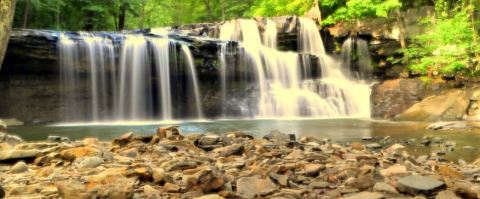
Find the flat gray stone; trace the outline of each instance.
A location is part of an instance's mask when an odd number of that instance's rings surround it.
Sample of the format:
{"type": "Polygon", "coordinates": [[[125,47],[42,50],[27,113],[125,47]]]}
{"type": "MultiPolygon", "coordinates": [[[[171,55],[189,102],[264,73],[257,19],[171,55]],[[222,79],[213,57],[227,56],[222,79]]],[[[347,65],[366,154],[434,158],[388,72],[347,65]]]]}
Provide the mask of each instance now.
{"type": "Polygon", "coordinates": [[[398,180],[398,184],[397,186],[399,191],[402,192],[411,194],[415,195],[420,193],[428,195],[433,191],[445,185],[444,182],[434,179],[434,178],[417,175],[411,175],[402,178],[398,180]]]}

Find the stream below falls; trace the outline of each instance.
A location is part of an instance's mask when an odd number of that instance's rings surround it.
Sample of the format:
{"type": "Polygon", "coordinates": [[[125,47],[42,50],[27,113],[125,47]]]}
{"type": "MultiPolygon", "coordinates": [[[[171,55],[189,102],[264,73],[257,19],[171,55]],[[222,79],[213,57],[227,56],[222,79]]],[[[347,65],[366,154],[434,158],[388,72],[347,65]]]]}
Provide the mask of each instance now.
{"type": "Polygon", "coordinates": [[[335,119],[259,119],[225,120],[180,121],[158,122],[125,122],[103,123],[66,123],[50,125],[23,126],[9,127],[9,132],[20,136],[28,141],[44,140],[50,135],[64,136],[75,140],[87,137],[96,137],[102,140],[108,141],[127,132],[133,132],[140,135],[152,135],[159,126],[172,125],[179,125],[182,134],[207,133],[220,134],[233,131],[241,131],[259,138],[275,129],[284,133],[295,134],[297,139],[303,136],[309,136],[320,139],[327,139],[344,144],[355,141],[366,144],[377,143],[388,145],[399,143],[403,145],[408,149],[409,153],[417,156],[442,151],[446,152],[442,157],[449,161],[456,161],[460,158],[470,163],[480,156],[479,149],[480,130],[476,129],[468,130],[455,130],[441,131],[425,130],[429,123],[413,122],[392,122],[379,120],[344,118],[335,119]],[[443,143],[448,142],[454,142],[456,146],[449,150],[436,144],[427,147],[421,143],[426,135],[443,143]],[[388,144],[383,141],[386,136],[390,136],[388,144]],[[368,141],[361,138],[373,137],[373,140],[368,141]]]}

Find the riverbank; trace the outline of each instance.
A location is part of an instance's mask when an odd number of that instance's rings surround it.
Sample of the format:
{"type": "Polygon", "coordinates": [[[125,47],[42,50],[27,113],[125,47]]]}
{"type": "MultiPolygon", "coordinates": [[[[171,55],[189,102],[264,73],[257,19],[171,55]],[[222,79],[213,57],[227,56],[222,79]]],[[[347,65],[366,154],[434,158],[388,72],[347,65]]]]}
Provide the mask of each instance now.
{"type": "MultiPolygon", "coordinates": [[[[240,132],[232,132],[221,135],[207,134],[194,134],[182,135],[176,126],[159,128],[155,134],[138,136],[132,133],[127,133],[109,142],[101,141],[95,138],[88,138],[78,141],[71,141],[66,138],[52,136],[46,142],[23,142],[13,137],[5,137],[0,154],[1,164],[1,184],[9,198],[196,198],[252,198],[256,197],[277,198],[382,198],[419,196],[429,198],[455,197],[464,198],[477,198],[480,193],[480,161],[452,163],[448,163],[435,155],[416,157],[408,154],[403,145],[396,143],[386,145],[364,144],[361,140],[347,144],[338,144],[331,141],[305,137],[296,139],[294,135],[272,132],[259,139],[240,132]]],[[[364,140],[372,139],[366,136],[364,140]]]]}

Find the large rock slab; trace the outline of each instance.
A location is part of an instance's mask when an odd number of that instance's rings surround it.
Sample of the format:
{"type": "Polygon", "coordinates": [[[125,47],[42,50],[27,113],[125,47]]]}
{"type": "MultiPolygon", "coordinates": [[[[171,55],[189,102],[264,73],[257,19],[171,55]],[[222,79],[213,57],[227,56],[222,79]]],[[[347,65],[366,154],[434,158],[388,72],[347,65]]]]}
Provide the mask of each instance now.
{"type": "Polygon", "coordinates": [[[268,179],[263,179],[257,176],[252,176],[254,177],[246,177],[240,178],[237,182],[237,194],[242,197],[245,198],[254,198],[257,196],[261,196],[268,195],[276,191],[277,190],[277,186],[272,182],[268,179]]]}
{"type": "Polygon", "coordinates": [[[468,108],[470,103],[469,98],[469,93],[460,89],[453,89],[443,94],[431,96],[424,99],[420,102],[414,105],[396,117],[395,120],[402,121],[442,121],[461,120],[464,116],[468,108]]]}
{"type": "Polygon", "coordinates": [[[0,161],[4,160],[23,159],[28,158],[32,158],[36,156],[36,155],[40,153],[40,151],[35,149],[30,149],[28,150],[6,150],[0,151],[0,161]]]}
{"type": "Polygon", "coordinates": [[[444,186],[444,182],[439,181],[433,178],[417,175],[411,175],[402,178],[398,180],[398,185],[397,185],[400,192],[407,193],[414,195],[419,194],[424,194],[428,195],[432,193],[434,191],[444,186]]]}

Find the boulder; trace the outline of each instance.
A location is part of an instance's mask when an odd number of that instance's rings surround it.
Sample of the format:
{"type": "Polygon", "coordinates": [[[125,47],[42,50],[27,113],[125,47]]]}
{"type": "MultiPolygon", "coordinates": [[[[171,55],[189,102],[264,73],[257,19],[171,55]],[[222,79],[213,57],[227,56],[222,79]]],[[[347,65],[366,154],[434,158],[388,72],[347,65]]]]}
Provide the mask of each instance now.
{"type": "Polygon", "coordinates": [[[453,89],[448,91],[443,94],[431,96],[424,99],[420,102],[415,104],[411,107],[396,117],[395,116],[395,120],[400,121],[442,121],[461,120],[464,116],[469,105],[469,99],[468,92],[464,91],[460,89],[453,89]]]}
{"type": "Polygon", "coordinates": [[[400,192],[412,194],[412,195],[421,194],[429,195],[436,190],[439,189],[445,185],[445,183],[437,180],[433,178],[417,175],[411,175],[399,179],[397,183],[397,187],[400,192]]]}
{"type": "Polygon", "coordinates": [[[22,161],[17,162],[14,166],[13,165],[9,172],[12,173],[22,173],[28,171],[28,167],[26,163],[22,161]]]}
{"type": "Polygon", "coordinates": [[[164,188],[163,186],[164,191],[174,193],[178,193],[180,191],[181,187],[175,184],[169,183],[165,183],[164,188]]]}
{"type": "Polygon", "coordinates": [[[379,171],[380,173],[383,177],[387,177],[397,175],[403,175],[408,174],[407,168],[403,165],[393,165],[385,169],[383,169],[379,171]]]}
{"type": "Polygon", "coordinates": [[[133,132],[129,132],[124,134],[119,137],[113,139],[112,144],[115,145],[120,145],[118,146],[122,147],[126,145],[132,140],[133,136],[133,132]]]}
{"type": "Polygon", "coordinates": [[[28,150],[4,150],[0,151],[0,161],[5,160],[24,159],[33,158],[40,153],[40,151],[36,149],[32,149],[28,150]]]}
{"type": "Polygon", "coordinates": [[[274,192],[278,189],[276,185],[268,179],[263,179],[258,176],[253,176],[251,177],[243,177],[237,180],[236,185],[237,183],[237,194],[243,198],[252,198],[269,195],[274,192]]]}
{"type": "Polygon", "coordinates": [[[442,191],[438,193],[435,197],[435,199],[461,199],[460,197],[456,196],[457,195],[453,192],[449,190],[444,190],[446,191],[442,191]]]}
{"type": "Polygon", "coordinates": [[[64,199],[87,199],[96,198],[98,197],[97,192],[97,190],[87,189],[87,188],[86,184],[79,182],[71,180],[70,181],[58,182],[57,183],[57,188],[59,196],[64,199]]]}
{"type": "Polygon", "coordinates": [[[71,161],[73,161],[77,158],[91,156],[101,156],[102,154],[102,152],[100,150],[93,147],[87,146],[83,146],[85,147],[77,147],[63,150],[60,153],[64,159],[71,161]]]}
{"type": "Polygon", "coordinates": [[[130,179],[125,177],[118,172],[118,170],[112,169],[108,169],[96,175],[89,176],[87,182],[87,188],[90,190],[98,190],[97,194],[99,198],[123,199],[127,199],[133,196],[134,183],[134,179],[130,179]]]}
{"type": "Polygon", "coordinates": [[[233,155],[240,155],[243,153],[244,147],[242,144],[234,144],[232,145],[220,148],[215,149],[214,151],[218,153],[220,157],[227,157],[233,155]]]}
{"type": "Polygon", "coordinates": [[[103,159],[99,157],[80,157],[75,160],[75,164],[77,168],[95,168],[99,166],[103,163],[103,159]]]}
{"type": "Polygon", "coordinates": [[[18,136],[5,133],[2,133],[0,130],[0,143],[5,143],[11,146],[14,146],[20,143],[24,142],[23,139],[18,136]]]}
{"type": "Polygon", "coordinates": [[[153,187],[149,185],[144,185],[143,187],[143,191],[146,196],[150,199],[161,198],[161,192],[153,187]]]}

